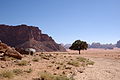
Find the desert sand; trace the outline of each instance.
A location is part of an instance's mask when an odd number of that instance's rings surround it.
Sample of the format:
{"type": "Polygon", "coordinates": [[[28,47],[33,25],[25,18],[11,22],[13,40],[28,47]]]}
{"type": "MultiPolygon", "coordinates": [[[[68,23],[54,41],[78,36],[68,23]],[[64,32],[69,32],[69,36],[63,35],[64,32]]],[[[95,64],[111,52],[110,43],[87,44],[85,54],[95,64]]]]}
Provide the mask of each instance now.
{"type": "Polygon", "coordinates": [[[92,66],[88,66],[85,70],[84,73],[79,74],[79,73],[77,74],[75,78],[77,79],[75,80],[120,80],[120,50],[118,49],[111,50],[97,49],[90,49],[81,53],[84,53],[80,55],[90,59],[91,60],[95,62],[96,63],[92,66]]]}
{"type": "Polygon", "coordinates": [[[12,71],[18,69],[22,71],[20,72],[19,70],[16,76],[15,74],[14,76],[10,78],[6,78],[0,77],[0,80],[39,80],[39,73],[48,72],[54,75],[63,75],[63,74],[69,77],[71,75],[76,80],[120,80],[120,49],[107,50],[101,49],[89,49],[85,51],[81,51],[81,53],[79,56],[78,51],[74,51],[68,50],[68,52],[42,52],[44,53],[38,52],[34,54],[36,55],[33,56],[29,55],[25,55],[23,59],[21,60],[9,60],[9,58],[8,57],[6,61],[0,60],[0,70],[1,72],[6,70],[8,71],[12,71]],[[81,64],[80,62],[80,66],[76,66],[70,65],[67,63],[70,61],[74,61],[79,57],[84,57],[89,60],[94,62],[94,65],[81,66],[81,64]],[[27,61],[25,64],[26,65],[19,65],[22,60],[27,61]]]}

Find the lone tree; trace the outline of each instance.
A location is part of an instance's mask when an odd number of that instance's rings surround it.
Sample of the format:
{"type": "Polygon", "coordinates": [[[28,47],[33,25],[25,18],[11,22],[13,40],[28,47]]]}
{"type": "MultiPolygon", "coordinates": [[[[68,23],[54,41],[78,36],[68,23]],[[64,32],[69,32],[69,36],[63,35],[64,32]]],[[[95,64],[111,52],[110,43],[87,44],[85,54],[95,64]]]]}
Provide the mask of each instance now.
{"type": "Polygon", "coordinates": [[[79,52],[80,55],[80,51],[83,50],[87,50],[88,46],[87,42],[79,40],[76,40],[69,49],[74,50],[78,50],[79,52]]]}

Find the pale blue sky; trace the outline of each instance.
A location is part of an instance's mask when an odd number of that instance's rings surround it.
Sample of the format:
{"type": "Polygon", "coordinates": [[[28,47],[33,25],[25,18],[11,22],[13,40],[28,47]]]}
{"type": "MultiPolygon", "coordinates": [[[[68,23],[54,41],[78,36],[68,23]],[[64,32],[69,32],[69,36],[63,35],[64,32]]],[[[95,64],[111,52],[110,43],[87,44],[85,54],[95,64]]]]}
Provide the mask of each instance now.
{"type": "Polygon", "coordinates": [[[75,40],[78,39],[86,41],[89,43],[95,42],[108,43],[116,43],[116,41],[120,40],[120,0],[0,0],[0,24],[17,25],[21,24],[25,24],[29,25],[38,26],[43,32],[44,33],[48,34],[53,37],[54,40],[58,43],[71,43],[75,40]]]}

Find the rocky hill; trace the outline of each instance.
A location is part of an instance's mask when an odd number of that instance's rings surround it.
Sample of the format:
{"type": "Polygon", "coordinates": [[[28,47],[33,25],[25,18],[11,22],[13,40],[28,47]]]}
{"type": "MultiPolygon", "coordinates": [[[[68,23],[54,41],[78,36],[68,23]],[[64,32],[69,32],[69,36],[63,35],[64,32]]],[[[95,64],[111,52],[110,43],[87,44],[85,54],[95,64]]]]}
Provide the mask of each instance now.
{"type": "Polygon", "coordinates": [[[33,48],[37,50],[38,51],[50,51],[48,52],[53,51],[66,51],[63,47],[55,42],[52,38],[53,37],[49,37],[47,34],[43,34],[39,28],[34,26],[20,25],[16,26],[4,25],[0,25],[0,40],[4,43],[5,43],[10,46],[17,48],[33,48]]]}
{"type": "Polygon", "coordinates": [[[89,48],[99,48],[108,49],[112,49],[116,47],[115,44],[107,44],[95,43],[95,42],[90,45],[89,43],[89,48]]]}

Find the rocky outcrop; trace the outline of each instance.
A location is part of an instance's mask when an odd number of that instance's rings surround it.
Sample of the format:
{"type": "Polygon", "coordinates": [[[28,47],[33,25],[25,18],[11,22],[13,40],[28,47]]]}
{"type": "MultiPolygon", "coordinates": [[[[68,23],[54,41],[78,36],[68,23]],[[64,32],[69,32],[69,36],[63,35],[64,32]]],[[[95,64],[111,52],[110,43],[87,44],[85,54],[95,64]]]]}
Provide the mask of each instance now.
{"type": "Polygon", "coordinates": [[[66,51],[63,47],[55,42],[52,38],[53,37],[50,37],[46,34],[42,34],[41,30],[37,27],[24,25],[13,26],[5,25],[0,25],[0,40],[10,46],[17,48],[33,48],[37,50],[35,51],[66,51]]]}
{"type": "Polygon", "coordinates": [[[23,58],[22,57],[22,55],[13,48],[12,48],[9,46],[8,46],[5,44],[1,42],[0,43],[0,54],[2,57],[6,56],[13,57],[19,59],[23,58]]]}

